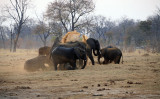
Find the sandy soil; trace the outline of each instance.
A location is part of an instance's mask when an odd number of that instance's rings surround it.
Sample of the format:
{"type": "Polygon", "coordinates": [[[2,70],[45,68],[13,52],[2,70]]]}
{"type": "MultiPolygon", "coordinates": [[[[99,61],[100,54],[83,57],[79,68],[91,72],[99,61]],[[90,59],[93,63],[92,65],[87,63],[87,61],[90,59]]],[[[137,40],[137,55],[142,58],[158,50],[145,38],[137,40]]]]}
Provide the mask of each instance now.
{"type": "Polygon", "coordinates": [[[160,54],[155,54],[147,53],[143,51],[140,53],[136,52],[132,53],[124,53],[123,57],[124,59],[124,64],[117,64],[99,65],[95,57],[96,62],[96,66],[89,65],[83,70],[58,71],[49,70],[47,71],[27,72],[23,69],[25,61],[32,58],[36,57],[38,54],[37,50],[19,50],[15,53],[10,53],[9,50],[4,50],[0,49],[0,99],[31,99],[29,98],[36,99],[94,99],[126,99],[124,98],[131,99],[160,99],[160,54]]]}

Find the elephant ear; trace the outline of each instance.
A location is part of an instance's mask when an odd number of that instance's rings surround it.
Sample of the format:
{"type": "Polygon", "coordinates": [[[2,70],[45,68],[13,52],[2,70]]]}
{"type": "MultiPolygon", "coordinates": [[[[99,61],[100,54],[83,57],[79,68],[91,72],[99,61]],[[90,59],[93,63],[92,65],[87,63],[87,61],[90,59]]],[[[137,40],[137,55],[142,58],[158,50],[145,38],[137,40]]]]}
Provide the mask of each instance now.
{"type": "Polygon", "coordinates": [[[96,39],[95,44],[98,50],[100,50],[100,45],[98,39],[97,41],[96,39]]]}
{"type": "Polygon", "coordinates": [[[77,58],[80,59],[80,52],[79,52],[77,47],[75,47],[74,50],[74,52],[77,58]]]}

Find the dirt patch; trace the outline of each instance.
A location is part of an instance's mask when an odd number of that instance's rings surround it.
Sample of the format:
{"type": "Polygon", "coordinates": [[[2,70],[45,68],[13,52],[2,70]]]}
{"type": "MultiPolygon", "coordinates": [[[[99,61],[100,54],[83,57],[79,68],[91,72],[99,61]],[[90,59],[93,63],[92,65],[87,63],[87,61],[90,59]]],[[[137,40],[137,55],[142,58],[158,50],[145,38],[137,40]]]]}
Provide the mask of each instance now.
{"type": "Polygon", "coordinates": [[[148,56],[150,55],[146,53],[146,54],[141,55],[145,57],[148,56]]]}

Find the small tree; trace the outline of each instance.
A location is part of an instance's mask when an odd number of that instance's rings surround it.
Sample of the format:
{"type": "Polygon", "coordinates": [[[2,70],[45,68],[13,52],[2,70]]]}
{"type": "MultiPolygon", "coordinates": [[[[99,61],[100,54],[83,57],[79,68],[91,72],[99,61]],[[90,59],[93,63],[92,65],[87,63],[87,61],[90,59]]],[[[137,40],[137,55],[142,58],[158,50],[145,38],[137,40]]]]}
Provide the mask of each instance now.
{"type": "Polygon", "coordinates": [[[44,46],[46,46],[47,38],[48,38],[50,34],[50,31],[49,26],[48,28],[44,22],[39,22],[39,24],[35,27],[34,32],[36,35],[37,33],[43,43],[44,46]]]}

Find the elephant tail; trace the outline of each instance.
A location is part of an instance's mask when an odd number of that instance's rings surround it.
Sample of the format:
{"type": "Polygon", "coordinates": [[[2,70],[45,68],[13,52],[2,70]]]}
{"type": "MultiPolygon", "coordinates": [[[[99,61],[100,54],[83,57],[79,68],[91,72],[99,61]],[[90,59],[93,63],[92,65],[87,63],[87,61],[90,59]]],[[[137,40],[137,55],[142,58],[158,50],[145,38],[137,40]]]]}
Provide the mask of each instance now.
{"type": "Polygon", "coordinates": [[[122,56],[122,63],[121,61],[122,65],[124,61],[123,60],[123,53],[122,56]]]}

